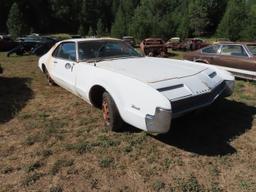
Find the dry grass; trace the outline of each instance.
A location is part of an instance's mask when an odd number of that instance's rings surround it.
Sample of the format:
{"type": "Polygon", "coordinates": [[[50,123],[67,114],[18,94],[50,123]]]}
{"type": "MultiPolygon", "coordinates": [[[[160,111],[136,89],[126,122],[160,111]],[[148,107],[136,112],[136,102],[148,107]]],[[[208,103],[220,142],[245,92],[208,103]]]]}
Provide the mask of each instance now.
{"type": "Polygon", "coordinates": [[[120,133],[107,132],[102,121],[101,112],[59,87],[48,87],[45,79],[38,69],[36,57],[15,57],[7,58],[0,53],[0,62],[5,69],[5,74],[0,80],[0,192],[27,191],[140,191],[213,192],[252,192],[256,191],[256,84],[250,82],[238,81],[235,94],[227,100],[221,101],[202,112],[196,113],[173,122],[170,133],[156,136],[147,134],[132,128],[120,133]]]}

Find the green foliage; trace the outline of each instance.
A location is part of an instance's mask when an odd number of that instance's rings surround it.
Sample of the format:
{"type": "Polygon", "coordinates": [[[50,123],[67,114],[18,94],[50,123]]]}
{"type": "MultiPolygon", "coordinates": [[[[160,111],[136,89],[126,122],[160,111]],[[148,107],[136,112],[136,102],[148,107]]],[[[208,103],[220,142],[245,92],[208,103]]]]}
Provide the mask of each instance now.
{"type": "Polygon", "coordinates": [[[25,23],[24,19],[23,21],[23,16],[19,8],[17,3],[13,3],[13,4],[11,8],[8,16],[7,25],[9,33],[11,34],[13,38],[15,38],[19,36],[24,34],[25,33],[27,29],[25,23]]]}
{"type": "Polygon", "coordinates": [[[7,27],[14,37],[30,32],[43,33],[69,33],[73,34],[77,33],[83,36],[87,35],[91,36],[95,35],[102,36],[109,33],[113,36],[121,38],[122,36],[131,35],[140,40],[149,37],[161,37],[167,40],[171,37],[178,36],[183,39],[188,37],[201,36],[210,36],[216,34],[220,37],[230,38],[232,40],[245,39],[254,40],[256,35],[256,0],[156,0],[76,0],[72,1],[58,0],[48,0],[26,1],[27,0],[14,1],[2,0],[0,8],[0,32],[5,32],[7,27]]]}
{"type": "Polygon", "coordinates": [[[99,19],[97,23],[97,36],[101,36],[104,35],[104,27],[101,19],[99,19]]]}
{"type": "Polygon", "coordinates": [[[246,9],[246,1],[244,0],[231,0],[228,2],[228,6],[224,16],[218,28],[218,30],[217,32],[220,37],[226,37],[230,39],[231,40],[238,40],[242,38],[242,32],[244,28],[245,23],[247,18],[246,9]]]}

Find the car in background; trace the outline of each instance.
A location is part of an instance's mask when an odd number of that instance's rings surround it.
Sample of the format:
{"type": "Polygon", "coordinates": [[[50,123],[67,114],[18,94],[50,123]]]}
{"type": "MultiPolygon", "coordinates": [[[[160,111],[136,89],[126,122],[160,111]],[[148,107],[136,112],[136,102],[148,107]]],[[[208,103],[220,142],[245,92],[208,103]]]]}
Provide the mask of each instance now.
{"type": "Polygon", "coordinates": [[[17,39],[17,46],[10,50],[7,54],[8,57],[13,54],[15,54],[21,56],[25,54],[33,54],[39,56],[43,55],[44,54],[57,42],[58,42],[58,39],[52,37],[46,36],[40,36],[37,34],[32,34],[34,35],[29,35],[25,37],[21,37],[17,39]]]}
{"type": "Polygon", "coordinates": [[[10,35],[0,35],[0,51],[3,52],[8,51],[12,49],[17,46],[18,43],[13,40],[10,35]]]}
{"type": "Polygon", "coordinates": [[[209,44],[204,41],[203,39],[197,38],[188,38],[182,41],[181,40],[180,38],[176,37],[174,38],[172,38],[166,42],[166,47],[171,49],[175,51],[177,50],[184,51],[190,51],[197,50],[204,47],[208,46],[209,44]]]}
{"type": "Polygon", "coordinates": [[[145,55],[150,56],[161,56],[163,57],[167,55],[167,47],[165,46],[165,42],[160,38],[148,38],[144,40],[140,43],[141,52],[142,51],[145,55]]]}
{"type": "Polygon", "coordinates": [[[149,132],[158,133],[165,133],[169,131],[172,119],[179,117],[193,111],[210,105],[218,98],[228,96],[232,94],[234,86],[234,77],[228,72],[217,68],[211,65],[206,65],[194,62],[162,58],[145,57],[123,41],[118,39],[104,38],[88,38],[86,39],[73,39],[62,41],[53,46],[51,50],[39,59],[38,65],[40,69],[46,76],[50,85],[55,83],[83,99],[92,105],[102,110],[103,118],[107,128],[114,131],[122,129],[125,122],[133,126],[149,132]]]}
{"type": "Polygon", "coordinates": [[[196,51],[184,54],[184,59],[192,61],[198,62],[215,65],[221,68],[231,72],[238,77],[247,79],[252,80],[256,80],[256,43],[252,43],[246,42],[242,43],[236,42],[226,42],[212,45],[196,51]]]}
{"type": "Polygon", "coordinates": [[[122,37],[122,40],[129,44],[130,45],[134,47],[135,47],[135,41],[134,37],[130,36],[126,36],[122,37]]]}

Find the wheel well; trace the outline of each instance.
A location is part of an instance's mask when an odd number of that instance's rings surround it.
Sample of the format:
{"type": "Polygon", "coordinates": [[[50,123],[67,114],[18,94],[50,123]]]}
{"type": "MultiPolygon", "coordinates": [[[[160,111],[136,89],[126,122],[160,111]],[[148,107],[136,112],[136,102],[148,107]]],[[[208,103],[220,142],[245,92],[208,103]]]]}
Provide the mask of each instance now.
{"type": "Polygon", "coordinates": [[[195,60],[195,62],[208,64],[208,62],[204,60],[195,60]]]}
{"type": "Polygon", "coordinates": [[[42,65],[42,69],[45,74],[47,71],[47,69],[45,65],[43,63],[42,65]]]}
{"type": "Polygon", "coordinates": [[[106,90],[101,86],[98,85],[94,86],[93,86],[90,91],[89,93],[89,97],[91,104],[97,108],[101,108],[103,98],[103,94],[106,90]]]}

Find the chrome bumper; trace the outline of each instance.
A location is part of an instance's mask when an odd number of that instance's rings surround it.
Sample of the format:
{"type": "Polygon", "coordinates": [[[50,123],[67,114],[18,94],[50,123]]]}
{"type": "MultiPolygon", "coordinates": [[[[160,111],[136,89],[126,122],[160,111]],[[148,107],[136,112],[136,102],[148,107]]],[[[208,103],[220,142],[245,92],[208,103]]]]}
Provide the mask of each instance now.
{"type": "Polygon", "coordinates": [[[171,124],[172,114],[171,110],[168,110],[160,108],[156,108],[156,110],[154,116],[150,115],[146,115],[145,121],[146,121],[147,130],[148,132],[157,133],[167,133],[170,129],[171,124]]]}
{"type": "Polygon", "coordinates": [[[194,110],[205,107],[212,104],[218,97],[227,97],[233,94],[235,82],[233,81],[223,81],[222,83],[210,92],[209,93],[198,96],[192,97],[186,99],[180,100],[173,102],[171,102],[172,110],[168,110],[160,108],[156,108],[155,113],[154,115],[146,115],[145,119],[146,123],[147,130],[148,132],[157,133],[166,133],[170,130],[171,124],[171,120],[187,113],[194,110]]]}

